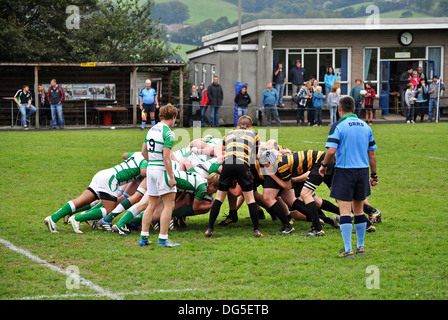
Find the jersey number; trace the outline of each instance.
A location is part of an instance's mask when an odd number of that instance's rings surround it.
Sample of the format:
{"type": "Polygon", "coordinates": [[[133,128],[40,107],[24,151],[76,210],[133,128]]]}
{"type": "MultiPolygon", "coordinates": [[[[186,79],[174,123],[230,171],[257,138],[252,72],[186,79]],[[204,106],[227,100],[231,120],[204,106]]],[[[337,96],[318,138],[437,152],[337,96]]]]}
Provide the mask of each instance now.
{"type": "Polygon", "coordinates": [[[150,139],[148,142],[148,151],[152,153],[154,152],[155,148],[155,143],[154,139],[150,139]]]}

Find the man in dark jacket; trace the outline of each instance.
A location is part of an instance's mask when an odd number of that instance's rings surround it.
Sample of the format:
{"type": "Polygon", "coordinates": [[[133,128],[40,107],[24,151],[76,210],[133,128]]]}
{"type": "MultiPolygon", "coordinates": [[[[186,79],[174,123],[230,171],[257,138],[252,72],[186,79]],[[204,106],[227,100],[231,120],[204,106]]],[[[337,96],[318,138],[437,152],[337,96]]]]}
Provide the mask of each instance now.
{"type": "Polygon", "coordinates": [[[402,73],[399,80],[399,89],[401,104],[401,109],[402,115],[406,116],[407,112],[407,105],[405,101],[405,95],[409,81],[412,78],[413,68],[409,66],[408,70],[402,73]]]}
{"type": "Polygon", "coordinates": [[[292,96],[294,96],[303,85],[305,81],[305,72],[306,72],[304,68],[302,68],[301,63],[298,59],[295,66],[289,71],[289,80],[292,84],[292,96]]]}
{"type": "Polygon", "coordinates": [[[211,127],[219,127],[219,110],[223,100],[223,91],[221,86],[218,82],[219,79],[216,75],[213,79],[213,83],[208,86],[207,91],[207,95],[209,100],[210,112],[210,121],[211,127]]]}
{"type": "Polygon", "coordinates": [[[247,92],[247,87],[243,86],[241,90],[236,96],[234,100],[238,107],[238,117],[240,117],[247,114],[248,109],[248,105],[251,103],[251,99],[248,93],[247,92]]]}
{"type": "Polygon", "coordinates": [[[56,113],[58,118],[58,122],[60,129],[64,129],[64,125],[62,109],[62,102],[65,98],[64,93],[62,87],[57,84],[56,79],[52,79],[50,83],[51,84],[47,94],[47,97],[50,103],[51,117],[52,120],[51,125],[53,129],[56,129],[56,113]]]}

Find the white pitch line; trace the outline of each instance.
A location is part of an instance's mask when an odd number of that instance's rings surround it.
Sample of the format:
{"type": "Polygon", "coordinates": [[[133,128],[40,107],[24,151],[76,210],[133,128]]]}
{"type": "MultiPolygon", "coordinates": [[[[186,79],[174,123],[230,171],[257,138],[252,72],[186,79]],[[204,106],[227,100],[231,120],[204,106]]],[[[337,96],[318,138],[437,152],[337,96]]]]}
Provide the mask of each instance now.
{"type": "MultiPolygon", "coordinates": [[[[50,299],[73,298],[85,298],[92,297],[97,298],[105,296],[104,294],[97,293],[99,294],[73,294],[51,295],[43,295],[27,297],[18,298],[17,300],[33,300],[50,299]]],[[[194,291],[197,289],[158,289],[160,290],[154,289],[151,293],[164,293],[181,292],[194,291]]],[[[119,296],[134,295],[142,295],[147,294],[151,292],[145,291],[133,291],[129,292],[124,292],[115,294],[119,296]]]]}
{"type": "Polygon", "coordinates": [[[436,157],[429,157],[427,158],[433,159],[445,161],[448,161],[448,159],[436,157]]]}
{"type": "Polygon", "coordinates": [[[76,277],[80,284],[82,284],[91,289],[98,292],[99,295],[107,297],[114,300],[122,300],[123,298],[119,295],[113,293],[108,290],[103,288],[84,278],[71,272],[66,271],[61,268],[57,267],[38,257],[32,254],[28,251],[20,248],[8,241],[0,238],[0,243],[4,244],[7,248],[18,253],[23,255],[27,257],[31,260],[40,264],[54,271],[62,274],[68,277],[76,277]]]}

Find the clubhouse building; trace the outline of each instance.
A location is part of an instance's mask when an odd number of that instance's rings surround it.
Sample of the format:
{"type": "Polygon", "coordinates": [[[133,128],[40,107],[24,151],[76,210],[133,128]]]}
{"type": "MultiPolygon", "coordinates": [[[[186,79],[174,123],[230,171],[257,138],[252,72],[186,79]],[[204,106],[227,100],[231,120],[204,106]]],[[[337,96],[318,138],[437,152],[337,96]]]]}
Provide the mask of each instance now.
{"type": "MultiPolygon", "coordinates": [[[[320,85],[324,88],[324,76],[329,66],[333,67],[341,84],[342,95],[348,94],[356,79],[372,82],[378,96],[374,104],[379,111],[376,115],[386,115],[399,111],[398,83],[399,77],[411,65],[415,70],[420,66],[430,80],[435,75],[444,77],[448,67],[448,53],[446,49],[448,42],[448,18],[407,18],[405,19],[380,19],[379,23],[373,23],[368,19],[269,19],[252,21],[241,25],[241,82],[247,84],[252,101],[249,115],[255,116],[256,106],[261,106],[261,95],[268,81],[272,81],[275,68],[278,62],[282,62],[288,79],[289,71],[299,59],[306,71],[305,79],[317,78],[320,85]]],[[[202,82],[207,86],[211,83],[214,76],[218,76],[224,92],[224,99],[220,114],[220,123],[224,125],[234,123],[234,109],[235,85],[238,80],[238,26],[202,37],[203,47],[187,52],[191,70],[190,79],[197,85],[202,82]]],[[[294,110],[288,110],[293,86],[287,81],[284,96],[286,108],[279,111],[282,119],[292,115],[294,110]]],[[[440,106],[447,106],[448,100],[442,98],[440,106]]]]}

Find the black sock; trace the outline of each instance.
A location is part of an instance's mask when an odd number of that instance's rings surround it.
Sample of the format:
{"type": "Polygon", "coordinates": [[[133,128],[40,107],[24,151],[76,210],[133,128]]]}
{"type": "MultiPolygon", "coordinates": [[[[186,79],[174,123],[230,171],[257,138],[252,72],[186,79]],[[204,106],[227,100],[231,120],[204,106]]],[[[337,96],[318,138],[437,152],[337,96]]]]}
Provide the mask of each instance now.
{"type": "Polygon", "coordinates": [[[331,218],[327,217],[321,209],[318,209],[319,218],[323,220],[324,222],[333,226],[334,225],[334,221],[331,218]]]}
{"type": "Polygon", "coordinates": [[[213,229],[214,229],[214,224],[219,214],[222,203],[222,202],[216,199],[215,199],[212,205],[210,212],[209,219],[209,223],[208,228],[213,229]]]}
{"type": "Polygon", "coordinates": [[[257,205],[254,201],[254,203],[248,204],[249,211],[251,219],[253,224],[254,230],[258,230],[259,228],[259,224],[258,209],[257,205]]]}
{"type": "Polygon", "coordinates": [[[324,199],[322,199],[322,202],[321,209],[326,211],[334,213],[338,215],[340,215],[339,207],[338,207],[329,201],[324,199]]]}
{"type": "Polygon", "coordinates": [[[364,204],[363,207],[364,214],[365,213],[369,215],[371,215],[376,209],[371,206],[367,204],[364,204]]]}
{"type": "Polygon", "coordinates": [[[314,229],[318,231],[322,230],[322,227],[319,220],[318,209],[317,204],[313,201],[306,205],[306,209],[308,212],[311,218],[314,229]]]}
{"type": "Polygon", "coordinates": [[[268,209],[268,212],[271,212],[277,216],[280,220],[284,226],[289,226],[289,222],[286,214],[281,204],[277,201],[268,209]]]}
{"type": "Polygon", "coordinates": [[[229,214],[228,217],[231,218],[237,218],[238,213],[237,210],[229,210],[229,214]]]}

